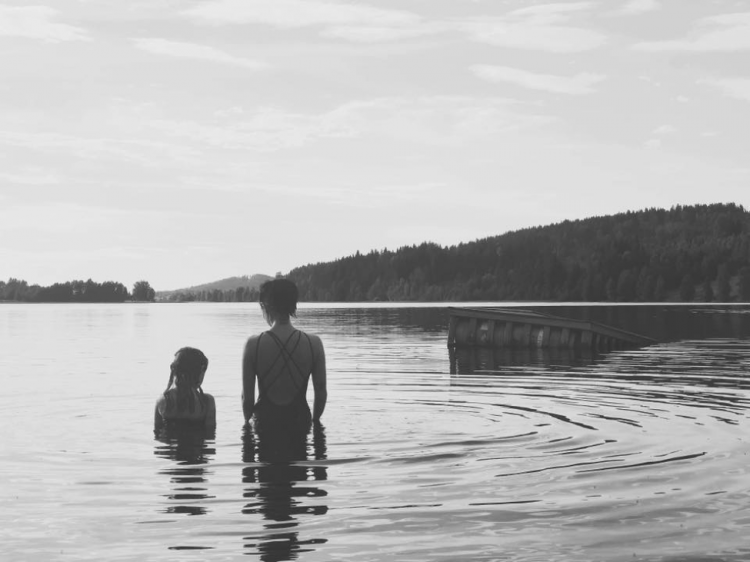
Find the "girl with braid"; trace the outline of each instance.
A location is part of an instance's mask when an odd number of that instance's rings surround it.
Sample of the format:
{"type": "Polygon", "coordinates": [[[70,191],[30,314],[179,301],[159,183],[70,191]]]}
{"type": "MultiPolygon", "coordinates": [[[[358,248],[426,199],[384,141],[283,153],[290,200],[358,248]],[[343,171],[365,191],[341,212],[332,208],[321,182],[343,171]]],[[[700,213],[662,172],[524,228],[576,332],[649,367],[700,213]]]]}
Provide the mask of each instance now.
{"type": "Polygon", "coordinates": [[[190,347],[184,347],[177,351],[175,358],[171,365],[169,381],[166,389],[157,401],[155,409],[154,431],[158,433],[164,428],[168,429],[173,427],[203,429],[214,430],[216,423],[215,399],[210,394],[204,393],[201,386],[208,366],[208,359],[200,350],[190,347]]]}

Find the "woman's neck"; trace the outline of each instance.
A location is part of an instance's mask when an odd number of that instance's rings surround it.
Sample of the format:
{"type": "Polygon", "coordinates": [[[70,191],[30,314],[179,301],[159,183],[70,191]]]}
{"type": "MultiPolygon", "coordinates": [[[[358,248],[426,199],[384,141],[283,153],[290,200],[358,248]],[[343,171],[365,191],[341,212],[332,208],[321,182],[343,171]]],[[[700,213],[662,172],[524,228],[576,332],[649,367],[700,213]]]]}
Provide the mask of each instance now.
{"type": "Polygon", "coordinates": [[[287,319],[278,319],[274,320],[271,326],[272,329],[285,329],[293,327],[289,318],[285,318],[287,319]]]}

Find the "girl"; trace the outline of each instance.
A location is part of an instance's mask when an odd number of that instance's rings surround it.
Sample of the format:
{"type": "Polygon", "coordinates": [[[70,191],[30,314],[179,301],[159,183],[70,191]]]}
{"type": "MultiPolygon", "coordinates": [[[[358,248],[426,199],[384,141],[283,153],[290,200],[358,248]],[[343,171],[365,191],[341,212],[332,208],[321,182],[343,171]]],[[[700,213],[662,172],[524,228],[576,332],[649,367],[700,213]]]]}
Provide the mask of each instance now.
{"type": "Polygon", "coordinates": [[[161,397],[156,402],[154,428],[156,433],[163,428],[180,426],[191,427],[210,430],[215,428],[216,420],[215,400],[210,394],[204,393],[201,387],[208,364],[208,358],[197,348],[185,347],[178,350],[172,363],[168,385],[161,397]]]}

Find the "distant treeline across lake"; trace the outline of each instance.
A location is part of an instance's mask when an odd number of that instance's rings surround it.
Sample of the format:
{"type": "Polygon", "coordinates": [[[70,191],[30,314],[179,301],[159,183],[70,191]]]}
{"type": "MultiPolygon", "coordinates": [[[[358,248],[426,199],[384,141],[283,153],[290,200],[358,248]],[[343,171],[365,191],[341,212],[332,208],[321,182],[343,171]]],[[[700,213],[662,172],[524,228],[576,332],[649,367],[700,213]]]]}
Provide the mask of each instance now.
{"type": "MultiPolygon", "coordinates": [[[[373,251],[295,268],[286,275],[298,284],[301,301],[312,302],[447,302],[476,301],[499,302],[525,301],[572,302],[750,302],[750,213],[739,204],[675,206],[670,209],[648,209],[529,228],[445,248],[429,242],[392,250],[373,251]]],[[[245,302],[258,300],[258,285],[269,276],[259,275],[230,278],[187,289],[155,293],[146,280],[137,282],[131,294],[123,284],[114,282],[75,281],[42,287],[14,279],[0,283],[0,300],[32,302],[77,302],[172,301],[245,302]]]]}
{"type": "Polygon", "coordinates": [[[288,276],[298,284],[303,299],[309,301],[356,302],[361,301],[535,301],[570,302],[749,301],[750,297],[750,214],[742,206],[734,204],[713,204],[645,210],[591,218],[520,230],[450,247],[427,243],[398,249],[360,253],[331,262],[309,265],[292,270],[288,276]]]}
{"type": "Polygon", "coordinates": [[[134,284],[132,294],[123,283],[112,281],[106,281],[101,284],[90,279],[86,281],[77,280],[54,284],[49,286],[29,285],[26,281],[12,278],[5,282],[0,280],[0,301],[21,302],[102,302],[151,301],[155,301],[155,292],[147,281],[139,281],[134,284]]]}

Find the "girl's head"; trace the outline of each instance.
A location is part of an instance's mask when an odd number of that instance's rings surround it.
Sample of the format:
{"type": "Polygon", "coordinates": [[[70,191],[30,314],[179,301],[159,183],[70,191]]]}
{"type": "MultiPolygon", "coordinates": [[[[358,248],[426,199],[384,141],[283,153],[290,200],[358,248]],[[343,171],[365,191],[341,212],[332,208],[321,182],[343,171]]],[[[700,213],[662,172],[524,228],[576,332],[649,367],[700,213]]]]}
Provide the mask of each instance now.
{"type": "Polygon", "coordinates": [[[297,286],[291,280],[279,278],[267,281],[262,284],[260,288],[259,301],[264,314],[269,322],[278,319],[288,318],[289,316],[296,317],[297,302],[299,294],[297,286]]]}
{"type": "Polygon", "coordinates": [[[208,359],[200,350],[190,347],[183,347],[176,352],[174,360],[171,365],[170,387],[174,383],[178,386],[185,386],[193,388],[200,388],[206,371],[208,366],[208,359]]]}

